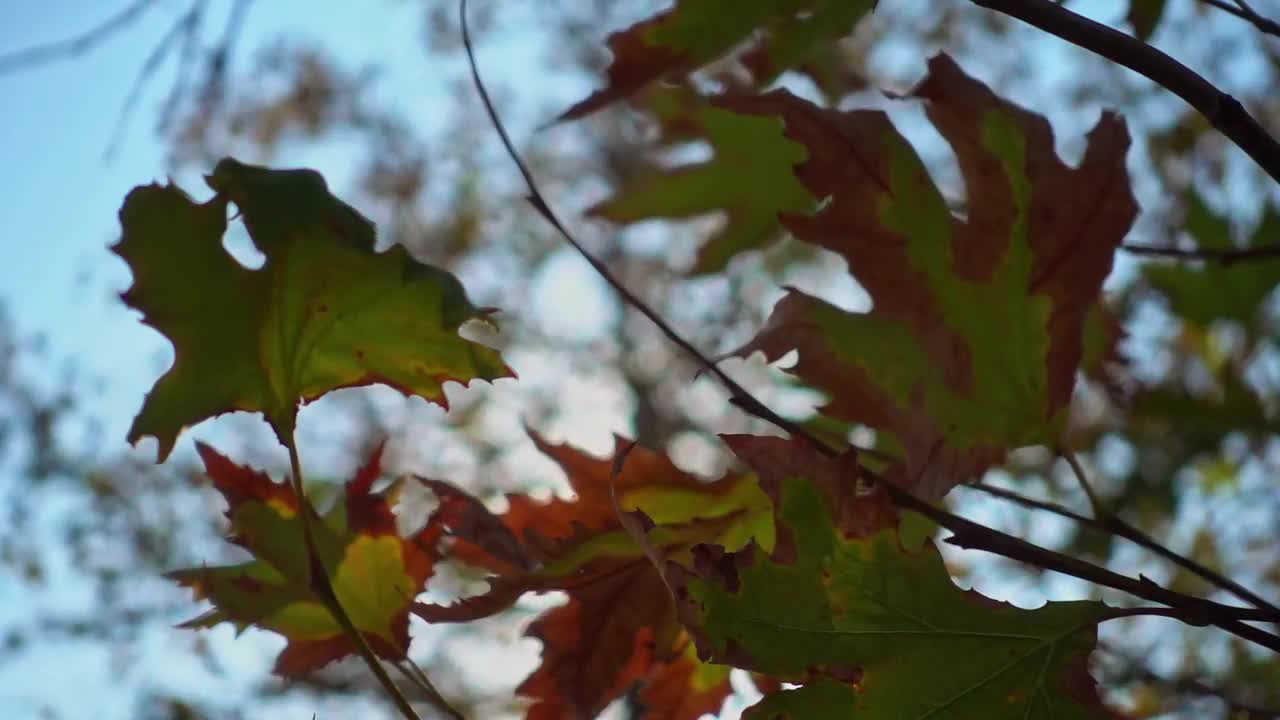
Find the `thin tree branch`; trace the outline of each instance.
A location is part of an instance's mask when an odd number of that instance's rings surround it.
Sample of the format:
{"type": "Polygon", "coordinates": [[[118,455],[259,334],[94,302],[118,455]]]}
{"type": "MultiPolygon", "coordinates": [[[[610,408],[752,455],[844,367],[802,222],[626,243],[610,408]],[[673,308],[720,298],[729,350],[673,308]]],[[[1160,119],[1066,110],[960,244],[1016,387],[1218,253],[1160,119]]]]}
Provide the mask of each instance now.
{"type": "Polygon", "coordinates": [[[1200,260],[1216,262],[1224,265],[1228,265],[1244,261],[1280,258],[1280,245],[1266,245],[1244,248],[1193,248],[1187,249],[1174,247],[1133,244],[1123,244],[1120,249],[1135,255],[1173,258],[1187,260],[1200,260]]]}
{"type": "Polygon", "coordinates": [[[665,337],[712,374],[731,395],[730,402],[748,413],[765,420],[790,433],[809,437],[801,426],[778,415],[762,403],[668,324],[660,315],[615,277],[608,267],[583,246],[567,229],[546,201],[526,164],[516,149],[497,113],[495,107],[479,74],[467,20],[467,0],[459,0],[460,23],[463,43],[469,60],[472,79],[487,114],[508,154],[516,165],[528,188],[526,199],[533,207],[591,266],[610,287],[621,296],[625,303],[636,309],[658,328],[665,337]]]}
{"type": "Polygon", "coordinates": [[[974,490],[1009,501],[1013,503],[1027,508],[1045,511],[1070,519],[1083,526],[1096,530],[1105,532],[1106,528],[1100,523],[1092,518],[1074,511],[1060,504],[1034,499],[1011,490],[1006,489],[983,482],[970,483],[957,486],[964,489],[974,490]]]}
{"type": "Polygon", "coordinates": [[[981,550],[1114,589],[1182,611],[1177,617],[1184,623],[1195,625],[1212,625],[1280,653],[1280,637],[1248,624],[1242,621],[1276,621],[1276,612],[1229,606],[1166,589],[1144,577],[1134,579],[1082,560],[1037,546],[1021,539],[979,524],[936,507],[900,487],[881,478],[884,487],[896,504],[925,516],[954,533],[944,541],[961,548],[981,550]]]}
{"type": "MultiPolygon", "coordinates": [[[[881,482],[896,505],[923,515],[954,534],[945,541],[960,547],[982,550],[1122,591],[1179,610],[1178,619],[1189,624],[1211,624],[1280,653],[1280,637],[1242,622],[1280,619],[1272,612],[1225,605],[1168,590],[1145,578],[1133,579],[1081,560],[1048,550],[938,508],[878,474],[862,469],[865,478],[881,482]]],[[[468,58],[473,82],[491,123],[528,187],[527,199],[544,219],[585,258],[609,285],[662,331],[667,338],[713,375],[730,391],[732,404],[808,442],[819,452],[833,457],[839,452],[817,439],[802,426],[783,419],[729,377],[626,287],[597,259],[572,236],[545,201],[532,174],[517,151],[497,113],[480,75],[467,24],[467,0],[459,0],[459,9],[464,48],[468,58]]]]}
{"type": "Polygon", "coordinates": [[[1200,0],[1204,3],[1224,11],[1253,24],[1257,29],[1266,34],[1280,36],[1280,24],[1254,11],[1252,7],[1242,0],[1237,0],[1233,3],[1229,3],[1222,0],[1200,0]]]}
{"type": "Polygon", "coordinates": [[[180,16],[147,56],[136,77],[123,104],[110,140],[104,153],[104,158],[111,160],[143,92],[150,80],[158,70],[163,62],[185,34],[190,44],[194,45],[195,37],[205,0],[194,0],[190,8],[180,16]]]}
{"type": "Polygon", "coordinates": [[[1172,678],[1164,677],[1152,671],[1141,661],[1107,644],[1099,642],[1098,649],[1120,661],[1126,666],[1119,671],[1113,681],[1122,683],[1136,680],[1152,685],[1158,686],[1172,693],[1180,695],[1194,695],[1218,699],[1226,705],[1233,720],[1275,720],[1280,717],[1280,711],[1246,703],[1229,696],[1225,690],[1214,687],[1196,678],[1187,676],[1172,678]]]}
{"type": "Polygon", "coordinates": [[[971,489],[1029,508],[1047,512],[1067,518],[1084,527],[1100,532],[1117,535],[1201,577],[1212,584],[1229,592],[1260,609],[1273,611],[1280,618],[1280,608],[1248,589],[1191,559],[1171,550],[1132,525],[1112,514],[1108,514],[1109,520],[1091,518],[1058,504],[1030,498],[1013,491],[982,483],[959,486],[971,489]]]}
{"type": "Polygon", "coordinates": [[[0,55],[0,75],[64,57],[68,58],[78,56],[92,49],[137,20],[155,0],[134,0],[116,13],[97,25],[73,37],[0,55]]]}
{"type": "Polygon", "coordinates": [[[1135,71],[1180,97],[1201,113],[1215,127],[1246,153],[1274,179],[1280,183],[1280,144],[1255,120],[1238,100],[1220,90],[1203,77],[1160,50],[1132,36],[1082,16],[1050,0],[970,0],[973,4],[1011,16],[1135,71]]]}
{"type": "Polygon", "coordinates": [[[410,658],[406,657],[404,661],[392,663],[397,670],[429,699],[429,701],[452,720],[465,720],[465,716],[448,702],[430,680],[424,671],[410,658]]]}
{"type": "Polygon", "coordinates": [[[1074,454],[1068,448],[1058,448],[1059,453],[1067,462],[1078,481],[1088,496],[1098,524],[1105,530],[1145,548],[1260,609],[1269,610],[1280,622],[1280,608],[1238,583],[1191,558],[1172,551],[1141,530],[1121,518],[1102,503],[1094,492],[1082,467],[1074,454]]]}

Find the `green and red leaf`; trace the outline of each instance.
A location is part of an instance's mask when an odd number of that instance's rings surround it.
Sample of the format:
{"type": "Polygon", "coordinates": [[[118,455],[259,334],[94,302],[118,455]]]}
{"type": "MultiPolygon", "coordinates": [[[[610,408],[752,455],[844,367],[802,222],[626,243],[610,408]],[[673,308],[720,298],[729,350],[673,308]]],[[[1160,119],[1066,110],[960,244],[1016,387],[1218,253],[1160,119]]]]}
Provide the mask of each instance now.
{"type": "MultiPolygon", "coordinates": [[[[300,675],[356,652],[356,646],[329,612],[314,584],[303,536],[300,503],[290,485],[273,482],[266,474],[233,463],[209,447],[197,444],[209,476],[226,501],[232,541],[248,550],[255,559],[238,565],[194,568],[170,573],[170,577],[213,604],[213,610],[185,624],[189,627],[208,627],[226,621],[241,627],[252,625],[283,635],[289,643],[277,659],[276,672],[289,676],[300,675]]],[[[380,475],[379,450],[346,486],[344,496],[330,513],[312,522],[318,555],[340,603],[377,654],[391,660],[404,660],[408,646],[408,617],[410,606],[432,572],[435,559],[415,541],[398,535],[388,495],[371,493],[371,485],[380,475]]]]}
{"type": "Polygon", "coordinates": [[[1072,169],[1056,156],[1050,125],[1040,116],[1001,100],[943,54],[930,60],[929,73],[911,94],[923,100],[927,116],[955,151],[968,197],[963,215],[954,213],[915,152],[881,111],[823,109],[783,91],[720,101],[731,110],[783,118],[786,136],[808,148],[808,158],[794,170],[813,195],[827,200],[813,216],[783,215],[783,225],[798,238],[841,254],[875,305],[869,313],[852,313],[793,289],[775,307],[767,326],[741,352],[763,351],[771,360],[798,349],[800,359],[792,372],[831,397],[824,413],[888,433],[904,448],[903,467],[917,494],[934,499],[1002,459],[1008,448],[1057,442],[1085,349],[1085,327],[1098,302],[1101,285],[1137,210],[1123,161],[1130,138],[1120,117],[1105,112],[1091,133],[1081,165],[1072,169]]]}
{"type": "Polygon", "coordinates": [[[614,57],[607,71],[606,86],[562,113],[561,121],[585,116],[627,97],[660,80],[673,81],[726,54],[756,36],[743,59],[761,86],[770,82],[785,70],[805,62],[823,42],[849,33],[858,20],[874,8],[874,0],[679,0],[670,8],[609,37],[607,43],[614,57]]]}
{"type": "Polygon", "coordinates": [[[1050,603],[1036,610],[1024,610],[956,588],[932,542],[906,544],[882,487],[857,483],[846,459],[827,460],[799,442],[752,436],[729,436],[725,441],[756,469],[775,501],[778,542],[772,554],[752,545],[733,553],[711,544],[695,548],[690,561],[669,560],[665,572],[676,594],[680,617],[697,642],[701,657],[797,682],[817,683],[811,689],[768,700],[749,717],[853,717],[874,720],[903,717],[1108,718],[1086,664],[1095,642],[1096,625],[1114,612],[1097,602],[1050,603]],[[830,482],[839,476],[853,489],[840,496],[830,482]],[[824,714],[812,714],[815,693],[824,714]]]}

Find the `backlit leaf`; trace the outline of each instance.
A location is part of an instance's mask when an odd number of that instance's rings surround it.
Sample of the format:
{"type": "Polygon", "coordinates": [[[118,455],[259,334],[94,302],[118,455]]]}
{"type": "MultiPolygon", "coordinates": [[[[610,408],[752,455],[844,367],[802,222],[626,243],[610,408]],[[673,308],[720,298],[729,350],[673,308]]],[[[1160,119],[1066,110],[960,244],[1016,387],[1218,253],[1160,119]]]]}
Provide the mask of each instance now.
{"type": "MultiPolygon", "coordinates": [[[[592,718],[635,683],[645,684],[651,718],[683,717],[680,713],[720,705],[729,689],[719,681],[721,671],[691,663],[682,653],[688,642],[678,622],[670,593],[645,548],[622,527],[609,490],[614,461],[591,457],[565,445],[553,445],[534,435],[536,445],[563,468],[577,497],[540,502],[523,495],[508,496],[508,512],[483,519],[484,505],[440,481],[424,481],[441,499],[441,506],[427,526],[442,525],[452,537],[449,555],[495,571],[490,592],[447,607],[420,605],[414,611],[430,622],[466,621],[502,611],[526,592],[565,591],[569,601],[534,620],[527,633],[543,643],[542,664],[517,690],[534,701],[528,718],[592,718]],[[513,552],[511,542],[517,537],[520,546],[513,552]]],[[[772,548],[772,505],[751,476],[733,475],[709,483],[681,471],[664,456],[638,447],[630,452],[616,483],[618,504],[625,513],[641,513],[654,526],[646,539],[663,557],[685,553],[695,543],[710,542],[738,549],[751,540],[772,548]]]]}
{"type": "Polygon", "coordinates": [[[845,35],[876,4],[871,0],[677,0],[673,7],[610,36],[607,43],[615,58],[607,70],[607,85],[562,114],[561,120],[582,117],[629,96],[656,81],[677,79],[722,56],[758,33],[744,59],[760,84],[771,82],[780,72],[803,62],[826,41],[845,35]]]}
{"type": "Polygon", "coordinates": [[[114,249],[132,269],[135,283],[122,297],[143,313],[145,321],[167,336],[174,345],[175,363],[151,390],[128,435],[132,443],[147,435],[157,437],[161,461],[168,456],[182,428],[219,414],[238,410],[262,412],[284,442],[293,433],[298,405],[338,388],[381,383],[444,405],[443,382],[495,378],[512,375],[496,351],[461,338],[456,331],[463,322],[492,312],[472,305],[458,280],[446,271],[415,261],[401,245],[376,254],[373,224],[329,192],[322,176],[311,170],[272,170],[246,165],[228,158],[219,163],[207,181],[217,194],[208,203],[197,203],[175,185],[146,185],[131,192],[119,213],[124,235],[114,249]],[[235,204],[257,248],[267,257],[260,270],[245,269],[222,248],[229,202],[235,204]]]}
{"type": "Polygon", "coordinates": [[[790,170],[805,157],[805,148],[783,137],[781,123],[778,119],[738,114],[715,107],[683,88],[663,89],[650,93],[649,105],[665,126],[679,127],[682,132],[673,138],[682,142],[694,138],[706,139],[715,154],[709,160],[651,172],[591,209],[590,213],[618,223],[628,223],[657,218],[684,219],[716,212],[723,213],[723,223],[701,249],[693,273],[707,273],[722,270],[733,255],[744,250],[758,248],[776,239],[783,232],[777,218],[781,212],[802,213],[812,210],[816,201],[790,170]]]}
{"type": "Polygon", "coordinates": [[[1024,610],[956,588],[931,541],[909,547],[902,542],[882,488],[867,487],[839,499],[827,478],[839,475],[838,461],[825,460],[793,441],[750,436],[727,436],[727,443],[754,466],[775,501],[778,541],[772,554],[753,546],[732,553],[711,545],[695,548],[691,562],[669,561],[666,572],[676,590],[681,619],[697,640],[701,657],[797,681],[829,680],[785,702],[792,718],[843,717],[871,720],[932,717],[1033,718],[1108,718],[1086,666],[1094,645],[1097,623],[1108,618],[1111,610],[1097,602],[1050,603],[1036,610],[1024,610]],[[814,695],[821,695],[822,714],[815,713],[814,695]],[[834,681],[857,689],[849,693],[834,681]]]}
{"type": "Polygon", "coordinates": [[[1091,133],[1081,166],[1071,169],[1055,155],[1051,129],[1044,118],[1003,101],[941,54],[930,61],[928,74],[912,94],[924,100],[927,116],[956,152],[968,199],[964,217],[954,214],[912,148],[882,112],[825,110],[783,91],[723,100],[725,107],[784,119],[787,137],[808,147],[808,159],[795,169],[800,180],[826,204],[813,216],[783,215],[783,225],[798,238],[842,254],[875,305],[870,313],[851,313],[794,289],[775,306],[767,326],[742,352],[760,350],[773,360],[796,348],[800,359],[792,372],[831,397],[823,412],[892,434],[905,449],[904,470],[919,495],[934,499],[1003,458],[1007,448],[1057,441],[1085,347],[1085,328],[1117,248],[1137,213],[1123,161],[1129,138],[1122,119],[1106,112],[1091,133]]]}
{"type": "MultiPolygon", "coordinates": [[[[288,642],[274,666],[277,673],[294,677],[356,652],[356,647],[329,612],[313,586],[302,528],[299,502],[290,485],[273,482],[266,474],[235,464],[204,444],[197,444],[208,475],[227,501],[232,540],[255,556],[251,562],[228,566],[195,568],[173,572],[169,576],[213,604],[215,609],[185,624],[189,627],[209,627],[224,621],[243,627],[252,625],[284,635],[288,642]]],[[[371,494],[371,485],[380,476],[379,450],[346,486],[342,500],[325,516],[312,523],[318,553],[340,603],[379,656],[394,660],[405,659],[409,641],[407,629],[409,608],[433,570],[433,559],[416,542],[400,538],[387,496],[371,494]]]]}

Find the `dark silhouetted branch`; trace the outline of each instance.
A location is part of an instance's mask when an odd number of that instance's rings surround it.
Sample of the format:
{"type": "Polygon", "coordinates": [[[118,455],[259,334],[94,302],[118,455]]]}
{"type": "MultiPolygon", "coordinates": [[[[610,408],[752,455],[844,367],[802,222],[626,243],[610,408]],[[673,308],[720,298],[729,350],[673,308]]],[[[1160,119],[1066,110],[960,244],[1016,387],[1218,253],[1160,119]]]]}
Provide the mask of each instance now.
{"type": "Polygon", "coordinates": [[[1280,246],[1272,245],[1244,248],[1182,248],[1163,246],[1124,244],[1121,249],[1132,254],[1142,256],[1171,258],[1185,260],[1203,260],[1228,265],[1240,262],[1255,260],[1264,260],[1280,258],[1280,246]]]}
{"type": "Polygon", "coordinates": [[[1052,513],[1072,520],[1081,526],[1100,532],[1117,535],[1193,573],[1214,585],[1261,609],[1270,610],[1280,617],[1280,608],[1239,584],[1188,557],[1175,552],[1109,511],[1093,518],[1075,512],[1059,504],[1032,499],[1013,491],[982,483],[962,486],[1029,508],[1052,513]]]}

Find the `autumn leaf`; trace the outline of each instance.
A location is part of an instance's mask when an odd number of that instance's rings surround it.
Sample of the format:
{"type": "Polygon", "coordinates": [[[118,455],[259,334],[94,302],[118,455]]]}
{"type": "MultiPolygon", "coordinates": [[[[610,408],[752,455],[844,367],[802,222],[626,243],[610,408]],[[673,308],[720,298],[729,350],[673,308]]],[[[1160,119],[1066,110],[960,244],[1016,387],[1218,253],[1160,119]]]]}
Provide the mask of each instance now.
{"type": "Polygon", "coordinates": [[[792,372],[831,397],[823,412],[891,434],[905,450],[903,471],[919,495],[933,499],[1002,459],[1008,448],[1057,442],[1084,351],[1084,331],[1114,254],[1137,213],[1124,164],[1129,137],[1121,118],[1105,112],[1091,133],[1081,165],[1071,169],[1056,156],[1051,128],[1042,117],[1001,100],[941,54],[911,95],[924,100],[925,113],[956,153],[968,200],[962,215],[954,214],[913,149],[880,111],[823,109],[781,90],[761,96],[725,98],[721,104],[733,110],[783,118],[787,137],[806,146],[809,156],[794,172],[815,196],[826,200],[814,216],[784,215],[781,222],[795,237],[841,254],[874,303],[871,313],[852,313],[793,289],[774,308],[767,326],[740,352],[763,351],[771,360],[798,349],[800,359],[792,372]]]}
{"type": "Polygon", "coordinates": [[[846,34],[876,3],[868,0],[677,0],[673,7],[610,36],[607,43],[615,58],[607,70],[607,85],[561,114],[560,120],[579,118],[627,97],[657,81],[677,79],[722,56],[757,34],[744,58],[759,84],[768,84],[785,70],[803,62],[827,41],[846,34]]]}
{"type": "MultiPolygon", "coordinates": [[[[762,483],[774,499],[778,542],[772,554],[752,545],[733,553],[709,544],[695,549],[691,562],[669,561],[666,572],[676,590],[680,617],[698,643],[702,658],[798,681],[826,681],[794,702],[822,693],[826,717],[852,717],[869,720],[907,717],[1108,718],[1086,669],[1088,656],[1094,646],[1097,624],[1113,612],[1097,602],[1050,603],[1036,610],[1022,610],[955,587],[931,540],[906,543],[899,537],[896,516],[882,486],[858,486],[848,458],[826,459],[796,441],[750,436],[725,436],[726,443],[758,471],[762,483]],[[856,692],[834,691],[836,682],[856,688],[856,692]],[[832,484],[843,474],[843,490],[832,484]],[[826,706],[834,693],[841,702],[826,706]]],[[[791,717],[820,717],[806,712],[791,717]]]]}
{"type": "MultiPolygon", "coordinates": [[[[1280,284],[1280,258],[1251,258],[1249,262],[1233,264],[1207,263],[1197,268],[1187,263],[1148,263],[1142,270],[1148,283],[1167,298],[1171,310],[1184,320],[1205,327],[1216,321],[1237,321],[1247,329],[1254,327],[1266,300],[1280,284]]],[[[1211,250],[1230,250],[1238,247],[1233,240],[1230,220],[1210,209],[1197,193],[1189,197],[1184,227],[1197,248],[1211,250]]],[[[1280,234],[1280,213],[1268,204],[1261,220],[1242,249],[1272,243],[1280,234]]]]}
{"type": "Polygon", "coordinates": [[[730,683],[730,667],[701,661],[697,656],[695,647],[686,637],[682,641],[686,647],[680,654],[668,662],[655,667],[639,695],[639,700],[645,711],[645,717],[655,720],[698,720],[707,714],[714,715],[718,714],[726,698],[733,692],[730,683]]]}
{"type": "Polygon", "coordinates": [[[401,245],[376,254],[373,224],[329,192],[322,176],[311,170],[272,170],[246,165],[229,158],[220,162],[207,180],[217,195],[201,205],[173,185],[140,186],[131,192],[119,213],[124,235],[114,249],[131,267],[135,283],[122,297],[174,344],[175,362],[151,390],[128,435],[132,443],[149,434],[159,441],[159,460],[167,458],[182,428],[219,414],[238,410],[262,412],[284,443],[292,436],[298,405],[338,388],[381,383],[444,405],[443,382],[512,376],[496,351],[461,338],[456,331],[463,322],[492,312],[472,305],[458,280],[444,270],[416,262],[401,245]],[[234,202],[255,245],[267,257],[263,268],[250,271],[223,249],[228,204],[234,202]]]}
{"type": "MultiPolygon", "coordinates": [[[[644,683],[651,700],[651,718],[681,717],[664,713],[720,705],[730,690],[713,680],[717,672],[682,660],[682,634],[669,591],[645,549],[621,524],[610,491],[614,460],[590,457],[569,446],[551,444],[534,434],[535,445],[562,467],[576,496],[542,503],[523,495],[508,495],[508,510],[501,515],[490,515],[482,503],[441,481],[424,480],[442,501],[427,526],[443,526],[450,537],[447,555],[498,572],[486,594],[443,607],[420,604],[414,611],[429,622],[467,621],[506,609],[525,592],[565,591],[569,600],[533,621],[527,634],[543,642],[542,663],[518,688],[518,693],[533,700],[528,718],[592,718],[635,683],[644,683]]],[[[713,542],[736,548],[753,539],[772,548],[772,505],[751,476],[731,475],[710,483],[679,470],[666,456],[635,447],[613,481],[622,512],[642,513],[653,526],[645,540],[665,556],[686,552],[694,543],[713,542]]],[[[619,449],[630,444],[619,439],[619,449]]]]}
{"type": "Polygon", "coordinates": [[[714,213],[723,214],[723,223],[701,249],[692,272],[699,274],[723,270],[732,256],[744,250],[761,247],[780,236],[779,213],[808,213],[815,205],[815,200],[790,170],[805,157],[805,148],[783,137],[780,120],[739,114],[712,106],[687,88],[661,88],[647,94],[646,104],[664,126],[679,128],[680,132],[668,135],[672,142],[683,143],[695,138],[704,139],[712,146],[713,157],[706,161],[650,171],[591,209],[589,213],[622,224],[658,218],[683,219],[714,213]]]}
{"type": "MultiPolygon", "coordinates": [[[[170,577],[212,603],[215,608],[183,626],[205,628],[227,621],[241,628],[252,625],[281,634],[289,642],[277,659],[275,672],[289,677],[303,674],[358,651],[316,591],[303,538],[301,505],[290,484],[274,483],[266,474],[233,463],[205,444],[196,444],[212,482],[227,501],[232,541],[249,551],[255,559],[239,565],[195,568],[173,572],[170,577]]],[[[415,539],[407,540],[398,535],[388,496],[371,493],[371,486],[380,475],[380,449],[345,487],[343,498],[328,514],[312,523],[317,553],[341,605],[377,654],[390,660],[403,660],[408,647],[408,612],[432,571],[434,560],[415,539]]]]}

